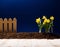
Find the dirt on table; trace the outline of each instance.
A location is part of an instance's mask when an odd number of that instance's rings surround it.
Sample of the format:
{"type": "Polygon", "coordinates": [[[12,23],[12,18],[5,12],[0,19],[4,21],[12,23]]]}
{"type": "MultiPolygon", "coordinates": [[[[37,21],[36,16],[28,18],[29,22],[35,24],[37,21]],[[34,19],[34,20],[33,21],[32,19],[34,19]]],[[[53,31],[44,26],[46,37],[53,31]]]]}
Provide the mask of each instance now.
{"type": "Polygon", "coordinates": [[[56,34],[48,33],[44,33],[32,32],[20,32],[18,33],[0,33],[0,39],[59,39],[60,37],[60,36],[54,35],[56,34]]]}

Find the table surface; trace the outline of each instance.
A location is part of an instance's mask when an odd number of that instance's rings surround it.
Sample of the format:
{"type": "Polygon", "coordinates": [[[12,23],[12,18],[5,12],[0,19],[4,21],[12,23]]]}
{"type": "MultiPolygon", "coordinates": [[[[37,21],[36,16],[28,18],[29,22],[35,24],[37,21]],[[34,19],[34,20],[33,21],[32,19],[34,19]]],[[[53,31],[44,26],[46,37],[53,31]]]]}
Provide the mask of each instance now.
{"type": "Polygon", "coordinates": [[[0,39],[0,47],[60,47],[60,39],[0,39]]]}

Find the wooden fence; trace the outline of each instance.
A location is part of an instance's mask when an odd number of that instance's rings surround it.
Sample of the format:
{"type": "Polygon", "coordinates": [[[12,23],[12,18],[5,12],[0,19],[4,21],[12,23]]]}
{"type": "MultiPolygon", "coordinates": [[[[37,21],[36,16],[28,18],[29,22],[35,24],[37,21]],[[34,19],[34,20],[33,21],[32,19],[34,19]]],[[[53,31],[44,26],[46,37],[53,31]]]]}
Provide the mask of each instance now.
{"type": "Polygon", "coordinates": [[[0,32],[16,32],[17,30],[17,19],[15,18],[13,18],[13,21],[10,17],[9,19],[5,18],[4,19],[0,18],[0,32]]]}

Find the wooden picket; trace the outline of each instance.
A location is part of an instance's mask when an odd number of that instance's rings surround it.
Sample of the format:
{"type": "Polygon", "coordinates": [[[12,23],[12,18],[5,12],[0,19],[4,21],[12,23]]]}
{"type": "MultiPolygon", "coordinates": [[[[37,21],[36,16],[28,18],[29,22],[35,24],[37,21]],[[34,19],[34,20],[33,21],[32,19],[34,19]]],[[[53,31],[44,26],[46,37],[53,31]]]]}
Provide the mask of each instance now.
{"type": "Polygon", "coordinates": [[[10,17],[8,22],[9,24],[9,32],[12,32],[12,19],[10,17]]]}
{"type": "Polygon", "coordinates": [[[6,17],[3,22],[4,24],[4,32],[7,32],[7,24],[8,22],[6,17]]]}
{"type": "Polygon", "coordinates": [[[15,17],[13,20],[13,31],[16,32],[17,30],[16,31],[17,27],[17,21],[15,17]]]}
{"type": "Polygon", "coordinates": [[[4,19],[0,18],[0,32],[3,32],[3,20],[4,19]]]}
{"type": "Polygon", "coordinates": [[[5,18],[4,17],[4,21],[1,17],[0,19],[0,32],[16,32],[17,30],[17,19],[15,18],[13,18],[13,21],[10,17],[9,19],[5,18]]]}

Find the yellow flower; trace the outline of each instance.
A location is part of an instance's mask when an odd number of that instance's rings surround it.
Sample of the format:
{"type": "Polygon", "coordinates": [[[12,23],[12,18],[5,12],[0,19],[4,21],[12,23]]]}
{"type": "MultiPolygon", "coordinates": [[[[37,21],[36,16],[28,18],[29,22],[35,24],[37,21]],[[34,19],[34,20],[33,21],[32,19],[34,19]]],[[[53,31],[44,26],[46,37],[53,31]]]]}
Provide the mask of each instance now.
{"type": "Polygon", "coordinates": [[[52,20],[54,20],[54,17],[52,16],[49,18],[52,20]]]}
{"type": "Polygon", "coordinates": [[[40,18],[37,18],[36,21],[36,23],[40,23],[40,18]]]}
{"type": "Polygon", "coordinates": [[[48,19],[44,19],[43,25],[44,24],[46,24],[47,20],[48,19]]]}
{"type": "Polygon", "coordinates": [[[45,24],[47,21],[47,19],[44,19],[45,24]]]}
{"type": "Polygon", "coordinates": [[[47,19],[47,23],[50,23],[50,19],[47,19]]]}
{"type": "Polygon", "coordinates": [[[43,22],[43,25],[47,23],[45,22],[43,22]]]}
{"type": "Polygon", "coordinates": [[[46,19],[46,16],[43,16],[42,19],[46,19]]]}

